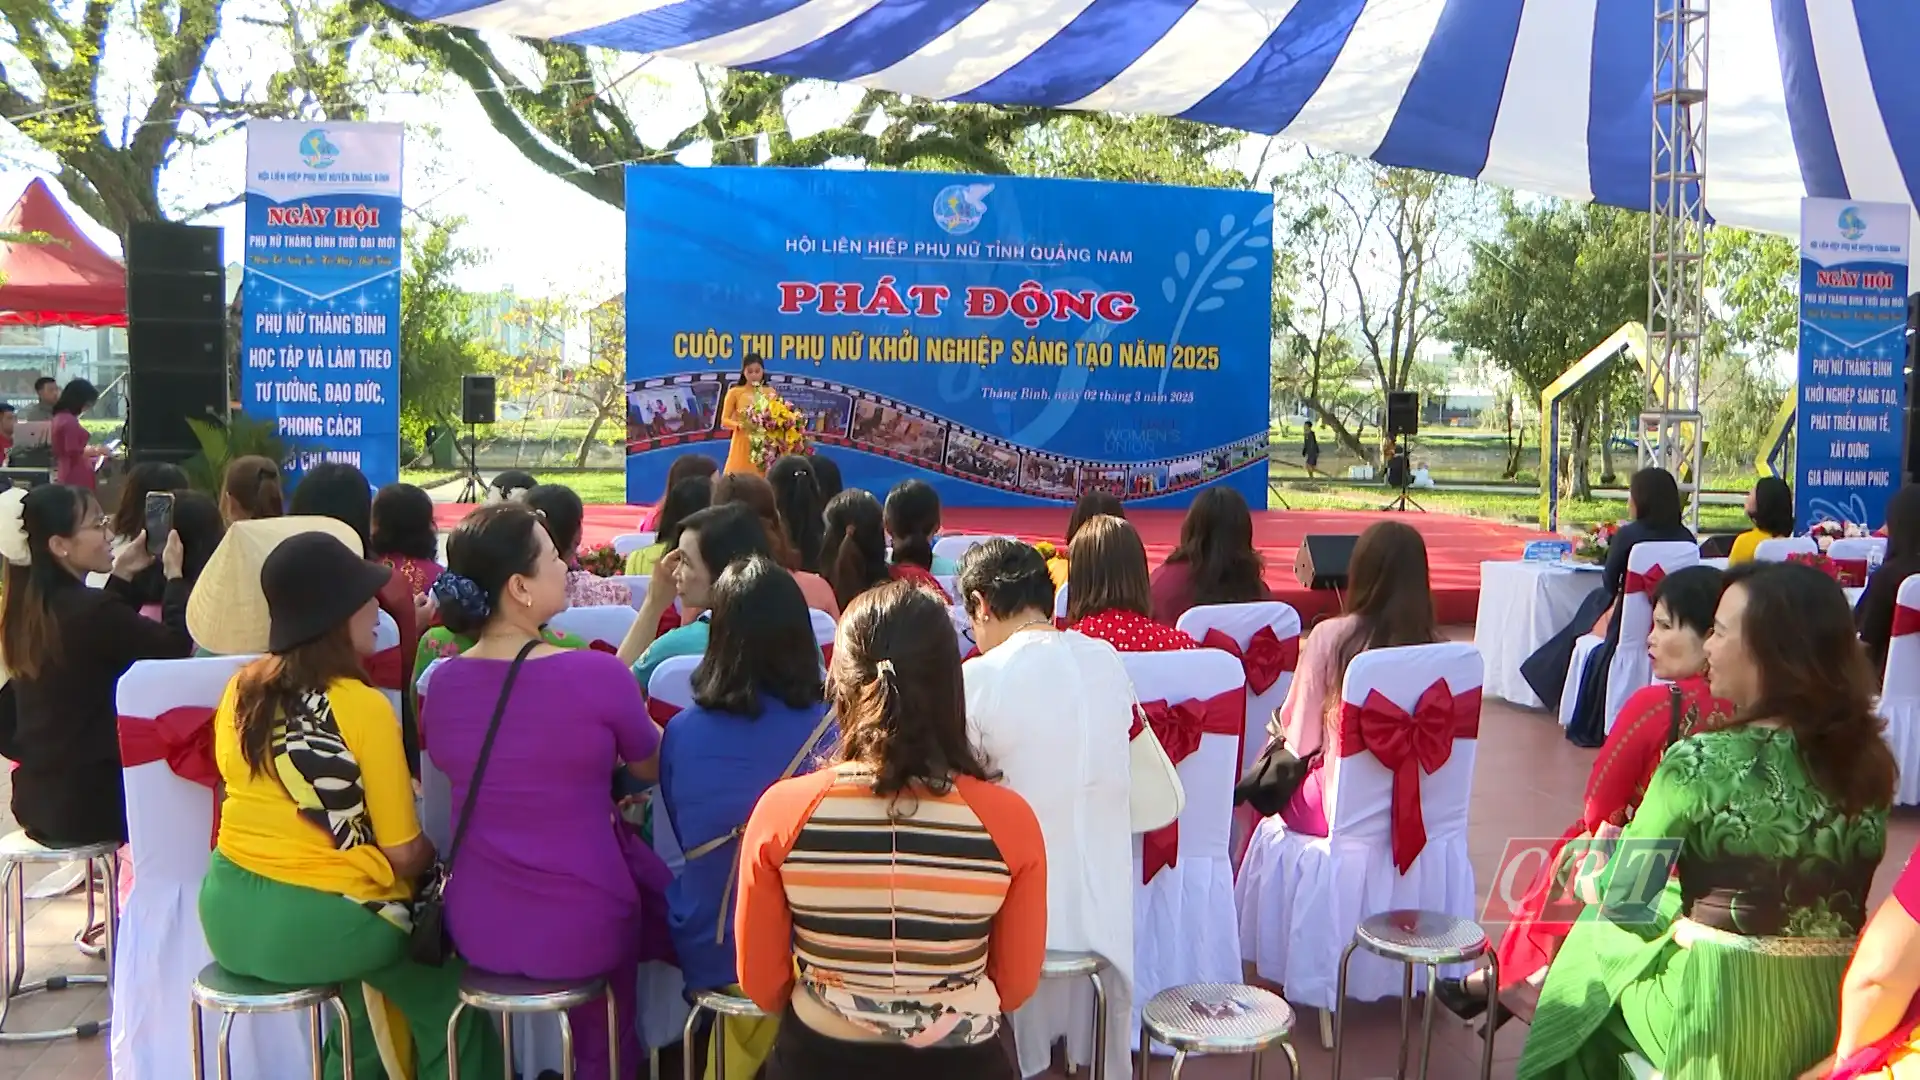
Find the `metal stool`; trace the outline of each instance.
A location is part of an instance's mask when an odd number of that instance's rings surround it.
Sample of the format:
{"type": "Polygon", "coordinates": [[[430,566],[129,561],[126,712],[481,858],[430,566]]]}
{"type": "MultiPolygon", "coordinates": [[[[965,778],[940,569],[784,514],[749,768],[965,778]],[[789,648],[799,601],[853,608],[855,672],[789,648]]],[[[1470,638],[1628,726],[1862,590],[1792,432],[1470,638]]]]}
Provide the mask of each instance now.
{"type": "Polygon", "coordinates": [[[702,991],[695,995],[683,1032],[683,1067],[685,1080],[697,1080],[694,1050],[698,1017],[704,1011],[714,1014],[714,1022],[710,1037],[710,1058],[714,1064],[714,1080],[725,1080],[725,1047],[722,1028],[726,1017],[751,1018],[764,1018],[766,1014],[748,998],[714,991],[702,991]]]}
{"type": "Polygon", "coordinates": [[[1498,962],[1481,927],[1474,922],[1438,912],[1408,909],[1384,912],[1364,919],[1342,955],[1338,976],[1332,1078],[1338,1080],[1341,1074],[1348,965],[1356,949],[1363,948],[1379,957],[1404,964],[1400,1044],[1396,1077],[1405,1080],[1407,1070],[1415,966],[1427,968],[1426,1000],[1423,1011],[1421,1056],[1418,1076],[1424,1080],[1428,1074],[1439,965],[1485,960],[1490,999],[1481,1073],[1482,1080],[1491,1078],[1496,1024],[1492,1022],[1498,1007],[1498,962]]]}
{"type": "Polygon", "coordinates": [[[464,1009],[471,1008],[499,1017],[505,1080],[516,1078],[511,1026],[514,1016],[552,1013],[558,1017],[561,1035],[563,1080],[575,1080],[574,1039],[567,1011],[603,997],[606,1003],[610,1076],[620,1077],[618,1051],[620,1030],[613,988],[605,978],[577,982],[541,980],[491,973],[469,967],[462,979],[456,1003],[447,1025],[448,1080],[458,1080],[460,1074],[456,1038],[457,1022],[464,1009]]]}
{"type": "MultiPolygon", "coordinates": [[[[1041,971],[1042,980],[1084,977],[1090,981],[1094,995],[1093,1044],[1091,1070],[1092,1080],[1106,1080],[1106,1043],[1108,1035],[1107,999],[1101,974],[1111,966],[1105,958],[1093,953],[1047,950],[1041,971]]],[[[1070,1052],[1067,1072],[1072,1073],[1070,1052]]]]}
{"type": "Polygon", "coordinates": [[[212,1009],[222,1014],[216,1045],[216,1064],[218,1080],[231,1080],[230,1037],[235,1015],[307,1011],[308,1017],[312,1080],[320,1080],[323,1074],[321,1006],[331,1007],[340,1033],[343,1056],[343,1080],[353,1080],[353,1054],[351,1024],[336,986],[290,986],[233,974],[214,962],[203,968],[192,984],[190,1005],[192,1077],[196,1080],[204,1080],[203,1009],[212,1009]]]}
{"type": "Polygon", "coordinates": [[[1294,1020],[1292,1008],[1280,997],[1264,989],[1240,984],[1200,983],[1174,987],[1157,994],[1143,1006],[1140,1049],[1141,1075],[1145,1076],[1151,1061],[1151,1046],[1155,1040],[1175,1050],[1170,1077],[1179,1080],[1188,1054],[1250,1054],[1252,1080],[1261,1076],[1261,1052],[1278,1043],[1284,1050],[1289,1064],[1289,1077],[1299,1077],[1299,1063],[1288,1039],[1294,1020]]]}
{"type": "MultiPolygon", "coordinates": [[[[30,993],[60,991],[74,985],[111,985],[118,918],[117,905],[118,880],[116,858],[118,840],[73,847],[50,848],[33,841],[21,830],[0,838],[0,969],[5,971],[0,993],[0,1030],[13,999],[30,993]],[[24,866],[31,864],[63,863],[85,862],[88,874],[87,928],[93,927],[95,916],[93,885],[96,871],[105,884],[106,974],[55,975],[34,983],[24,982],[26,963],[24,866]]],[[[0,1033],[0,1044],[48,1041],[66,1038],[90,1038],[108,1029],[111,1020],[84,1021],[67,1028],[35,1032],[0,1033]]],[[[84,928],[78,941],[84,943],[86,932],[84,928]]]]}

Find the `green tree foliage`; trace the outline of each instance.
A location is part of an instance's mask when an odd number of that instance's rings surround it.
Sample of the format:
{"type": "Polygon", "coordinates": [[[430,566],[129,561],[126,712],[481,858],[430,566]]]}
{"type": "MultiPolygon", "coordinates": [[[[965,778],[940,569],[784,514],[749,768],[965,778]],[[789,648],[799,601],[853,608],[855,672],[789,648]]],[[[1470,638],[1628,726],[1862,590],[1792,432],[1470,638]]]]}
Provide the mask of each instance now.
{"type": "Polygon", "coordinates": [[[188,220],[232,202],[232,196],[200,205],[163,207],[159,190],[160,174],[188,148],[214,142],[253,117],[352,119],[361,117],[365,83],[350,63],[353,47],[381,16],[378,8],[352,9],[322,0],[277,0],[277,15],[242,15],[224,10],[222,0],[132,0],[130,8],[105,1],[0,0],[0,117],[59,162],[56,178],[76,206],[123,237],[132,223],[174,216],[188,220]],[[216,49],[224,26],[248,25],[254,48],[216,49]]]}
{"type": "MultiPolygon", "coordinates": [[[[1646,220],[1643,214],[1595,205],[1575,206],[1554,200],[1523,203],[1509,195],[1499,206],[1499,230],[1492,240],[1474,245],[1471,268],[1447,313],[1448,338],[1480,352],[1534,396],[1624,323],[1646,319],[1646,220]]],[[[1567,401],[1571,448],[1567,486],[1575,498],[1589,495],[1588,459],[1602,404],[1619,405],[1623,392],[1630,401],[1640,377],[1623,364],[1606,378],[1595,380],[1567,401]]]]}
{"type": "Polygon", "coordinates": [[[1460,244],[1480,210],[1477,188],[1465,181],[1409,169],[1386,168],[1342,154],[1310,155],[1276,181],[1276,292],[1287,296],[1276,308],[1278,383],[1324,420],[1336,438],[1358,456],[1373,457],[1361,438],[1366,423],[1381,408],[1386,392],[1410,387],[1420,347],[1434,336],[1461,265],[1460,244]]]}
{"type": "MultiPolygon", "coordinates": [[[[1057,114],[1051,109],[1011,109],[913,99],[877,89],[865,92],[838,123],[810,135],[794,136],[789,121],[789,93],[804,84],[790,77],[738,70],[698,70],[706,105],[703,115],[656,147],[641,141],[631,81],[648,61],[565,43],[484,35],[464,28],[399,19],[395,23],[408,45],[406,54],[466,83],[493,126],[532,163],[612,206],[624,207],[623,167],[628,164],[671,164],[680,151],[709,144],[715,165],[821,166],[833,161],[857,161],[880,168],[930,168],[989,173],[1009,172],[1003,149],[1015,135],[1057,114]]],[[[373,0],[352,0],[357,8],[379,8],[373,0]]]]}
{"type": "Polygon", "coordinates": [[[1126,117],[1103,114],[1067,114],[1019,131],[994,150],[1009,171],[1023,175],[1220,188],[1248,188],[1250,178],[1230,164],[1224,164],[1245,136],[1240,132],[1171,118],[1152,116],[1126,117]]]}
{"type": "Polygon", "coordinates": [[[479,320],[475,298],[455,284],[458,274],[483,262],[482,252],[458,244],[457,235],[464,222],[457,218],[408,226],[403,233],[404,262],[401,281],[400,346],[401,435],[404,446],[422,446],[428,426],[451,427],[459,413],[461,375],[492,370],[500,360],[478,331],[479,320]]]}
{"type": "Polygon", "coordinates": [[[543,398],[560,403],[561,415],[577,416],[584,412],[590,421],[576,451],[576,467],[585,468],[592,448],[609,427],[624,437],[626,417],[626,381],[625,294],[596,302],[590,295],[522,300],[507,317],[508,324],[526,329],[527,346],[502,363],[503,391],[516,400],[543,398]],[[583,333],[585,349],[578,348],[583,333]]]}
{"type": "Polygon", "coordinates": [[[1716,306],[1708,327],[1702,397],[1708,435],[1706,454],[1711,467],[1725,476],[1748,474],[1782,400],[1791,388],[1792,361],[1798,344],[1798,300],[1799,254],[1792,239],[1718,226],[1708,234],[1708,281],[1716,306]]]}

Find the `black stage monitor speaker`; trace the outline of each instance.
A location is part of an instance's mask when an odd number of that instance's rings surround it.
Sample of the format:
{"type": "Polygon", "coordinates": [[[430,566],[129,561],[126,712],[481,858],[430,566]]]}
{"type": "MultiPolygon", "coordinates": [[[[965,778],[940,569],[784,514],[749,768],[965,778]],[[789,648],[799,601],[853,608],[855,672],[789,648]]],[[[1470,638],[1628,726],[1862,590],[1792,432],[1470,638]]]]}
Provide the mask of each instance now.
{"type": "Polygon", "coordinates": [[[163,222],[133,224],[127,239],[128,320],[127,439],[134,460],[179,461],[198,451],[199,444],[186,420],[223,419],[229,406],[226,291],[221,230],[163,222]]]}
{"type": "Polygon", "coordinates": [[[1307,535],[1297,553],[1295,565],[1296,576],[1303,587],[1317,590],[1346,588],[1348,583],[1348,566],[1358,535],[1307,535]]]}
{"type": "Polygon", "coordinates": [[[1386,409],[1386,420],[1387,434],[1394,437],[1411,436],[1417,434],[1418,424],[1418,395],[1411,391],[1391,391],[1387,394],[1386,409]]]}
{"type": "Polygon", "coordinates": [[[470,425],[495,423],[496,413],[496,381],[494,375],[462,375],[461,422],[470,425]]]}

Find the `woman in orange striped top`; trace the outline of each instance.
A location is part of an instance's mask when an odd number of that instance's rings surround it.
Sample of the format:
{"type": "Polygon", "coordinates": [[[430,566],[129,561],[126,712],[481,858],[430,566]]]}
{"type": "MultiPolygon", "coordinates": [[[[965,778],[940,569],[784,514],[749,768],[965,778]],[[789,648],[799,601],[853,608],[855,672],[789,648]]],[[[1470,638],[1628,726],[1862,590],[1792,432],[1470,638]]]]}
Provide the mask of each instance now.
{"type": "Polygon", "coordinates": [[[841,616],[828,689],[843,732],[839,765],[772,786],[755,807],[742,841],[736,931],[739,983],[760,1008],[783,1019],[762,1076],[772,1080],[812,1077],[1014,1080],[1019,1074],[997,1037],[1003,1013],[1021,1005],[1037,986],[1046,939],[1047,896],[1044,842],[1036,818],[1021,796],[1000,786],[968,742],[959,656],[947,608],[929,593],[899,581],[861,593],[841,616]]]}

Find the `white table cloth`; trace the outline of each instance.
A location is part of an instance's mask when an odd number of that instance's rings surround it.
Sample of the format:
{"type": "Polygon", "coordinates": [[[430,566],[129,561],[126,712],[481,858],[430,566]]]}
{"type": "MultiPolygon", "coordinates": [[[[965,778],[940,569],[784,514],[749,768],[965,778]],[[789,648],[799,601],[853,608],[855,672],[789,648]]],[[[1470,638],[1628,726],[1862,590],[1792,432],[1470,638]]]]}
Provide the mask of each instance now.
{"type": "Polygon", "coordinates": [[[1485,663],[1484,693],[1530,708],[1545,708],[1521,675],[1521,663],[1571,620],[1586,597],[1602,586],[1602,573],[1574,570],[1550,562],[1490,561],[1481,563],[1481,587],[1475,627],[1475,644],[1485,663]]]}

